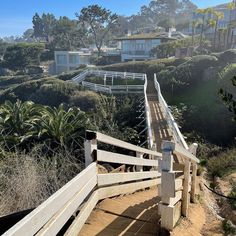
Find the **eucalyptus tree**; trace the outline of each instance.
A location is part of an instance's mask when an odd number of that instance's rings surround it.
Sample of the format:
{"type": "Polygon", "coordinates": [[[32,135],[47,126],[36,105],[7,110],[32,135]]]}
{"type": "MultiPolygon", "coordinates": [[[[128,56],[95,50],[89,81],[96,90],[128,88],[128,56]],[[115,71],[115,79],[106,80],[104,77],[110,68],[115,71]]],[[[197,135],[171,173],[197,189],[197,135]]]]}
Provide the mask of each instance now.
{"type": "Polygon", "coordinates": [[[118,23],[118,16],[117,14],[113,14],[111,11],[101,7],[97,5],[90,5],[90,6],[83,8],[80,13],[76,13],[76,16],[81,24],[87,29],[89,33],[93,36],[93,40],[95,44],[98,51],[98,56],[100,56],[102,48],[102,47],[107,36],[112,27],[115,27],[118,23]]]}

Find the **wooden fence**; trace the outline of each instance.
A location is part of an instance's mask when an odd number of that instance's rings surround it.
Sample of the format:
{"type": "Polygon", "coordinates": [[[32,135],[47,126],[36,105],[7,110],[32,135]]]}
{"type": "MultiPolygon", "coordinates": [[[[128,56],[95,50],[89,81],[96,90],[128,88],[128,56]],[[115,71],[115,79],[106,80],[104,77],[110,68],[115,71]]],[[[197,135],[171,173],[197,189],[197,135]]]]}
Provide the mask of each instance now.
{"type": "Polygon", "coordinates": [[[194,201],[195,187],[196,164],[198,161],[195,156],[176,144],[169,142],[163,142],[163,154],[158,152],[136,146],[128,143],[97,132],[87,131],[85,143],[85,159],[86,169],[84,170],[49,198],[33,211],[4,234],[5,236],[48,235],[56,235],[66,223],[75,213],[79,212],[65,234],[69,236],[77,235],[83,226],[87,219],[99,200],[123,194],[131,193],[139,190],[158,185],[162,201],[160,205],[161,223],[163,227],[169,230],[173,228],[181,213],[186,216],[189,202],[189,190],[194,201]],[[102,162],[133,166],[136,171],[125,173],[108,173],[104,174],[98,173],[97,164],[102,162]],[[98,142],[122,148],[133,152],[136,155],[126,155],[98,149],[98,142]],[[186,160],[183,166],[179,165],[184,170],[174,171],[175,166],[173,160],[173,154],[180,155],[186,160]],[[182,202],[182,211],[178,211],[179,202],[182,202]],[[150,159],[143,159],[144,154],[148,155],[150,159]],[[192,174],[190,178],[190,169],[192,163],[192,174]],[[149,167],[147,172],[143,168],[144,166],[149,167]]]}

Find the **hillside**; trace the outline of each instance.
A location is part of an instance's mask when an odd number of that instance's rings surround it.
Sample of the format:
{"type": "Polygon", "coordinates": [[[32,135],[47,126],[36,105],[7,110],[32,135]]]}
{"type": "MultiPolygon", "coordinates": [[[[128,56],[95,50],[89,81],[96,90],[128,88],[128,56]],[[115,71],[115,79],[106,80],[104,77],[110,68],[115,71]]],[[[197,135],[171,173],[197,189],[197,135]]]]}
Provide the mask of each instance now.
{"type": "Polygon", "coordinates": [[[216,54],[200,56],[194,56],[193,58],[179,59],[164,59],[145,62],[133,62],[123,63],[102,67],[103,69],[112,70],[147,73],[150,80],[153,79],[153,74],[157,73],[157,78],[161,85],[165,97],[169,105],[176,106],[181,114],[181,118],[180,122],[182,127],[182,131],[191,138],[192,133],[196,133],[209,142],[222,146],[226,146],[231,143],[234,139],[236,131],[236,127],[232,120],[232,113],[229,112],[221,100],[218,94],[220,88],[226,88],[230,91],[233,89],[230,80],[235,73],[236,75],[236,66],[233,64],[236,60],[236,50],[230,50],[225,52],[216,54]],[[232,67],[228,65],[232,63],[232,67]],[[221,76],[217,74],[221,72],[221,76]]]}

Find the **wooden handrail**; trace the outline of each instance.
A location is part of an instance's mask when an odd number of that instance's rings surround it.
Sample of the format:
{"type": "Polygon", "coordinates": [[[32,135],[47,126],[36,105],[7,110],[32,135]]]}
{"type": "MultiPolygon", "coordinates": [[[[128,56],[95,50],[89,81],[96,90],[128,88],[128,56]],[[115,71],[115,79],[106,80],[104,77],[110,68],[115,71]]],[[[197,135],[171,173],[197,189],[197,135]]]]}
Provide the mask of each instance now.
{"type": "Polygon", "coordinates": [[[137,146],[120,140],[98,132],[91,131],[87,131],[86,134],[86,139],[88,140],[97,139],[97,141],[115,146],[126,149],[146,154],[152,155],[158,157],[162,157],[162,154],[159,152],[154,151],[137,146]]]}

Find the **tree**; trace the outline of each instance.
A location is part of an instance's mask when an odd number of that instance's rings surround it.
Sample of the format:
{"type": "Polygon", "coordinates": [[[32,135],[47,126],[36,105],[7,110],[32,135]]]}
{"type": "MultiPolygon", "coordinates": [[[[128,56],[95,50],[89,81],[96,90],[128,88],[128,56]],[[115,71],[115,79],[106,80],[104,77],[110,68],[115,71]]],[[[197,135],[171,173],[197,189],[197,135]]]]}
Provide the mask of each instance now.
{"type": "Polygon", "coordinates": [[[117,25],[118,20],[118,16],[110,11],[97,5],[91,5],[87,7],[86,7],[81,10],[80,14],[76,13],[76,15],[78,19],[88,31],[88,32],[92,34],[94,42],[97,48],[98,52],[98,56],[100,56],[102,47],[105,39],[111,28],[117,25]]]}
{"type": "Polygon", "coordinates": [[[214,37],[213,46],[215,50],[216,48],[216,41],[218,29],[219,20],[224,18],[224,13],[216,11],[213,11],[213,15],[215,16],[215,24],[214,37]]]}
{"type": "Polygon", "coordinates": [[[33,22],[34,36],[37,38],[45,38],[45,42],[50,43],[53,30],[55,26],[57,20],[53,14],[45,14],[45,13],[40,17],[37,12],[33,17],[33,19],[32,24],[33,22]]]}
{"type": "Polygon", "coordinates": [[[200,40],[200,47],[202,48],[203,41],[203,37],[205,29],[205,27],[206,15],[212,10],[209,8],[205,8],[207,9],[197,9],[196,13],[201,15],[202,17],[201,27],[200,40]]]}
{"type": "Polygon", "coordinates": [[[196,28],[199,26],[200,22],[196,20],[195,20],[193,21],[192,22],[192,46],[194,46],[194,42],[195,44],[194,39],[196,31],[196,28]]]}
{"type": "MultiPolygon", "coordinates": [[[[219,91],[219,95],[221,96],[222,100],[226,105],[230,112],[233,112],[234,116],[234,121],[236,121],[236,100],[234,95],[233,94],[233,93],[226,91],[221,88],[219,91]]],[[[236,87],[236,76],[235,76],[231,79],[232,85],[236,87]]]]}
{"type": "Polygon", "coordinates": [[[6,51],[3,58],[3,62],[4,64],[7,68],[15,70],[19,69],[23,69],[27,66],[31,64],[39,64],[40,56],[44,48],[44,44],[23,43],[19,43],[17,44],[11,45],[7,47],[6,51]]]}
{"type": "Polygon", "coordinates": [[[232,2],[227,5],[227,9],[230,11],[230,15],[229,22],[227,28],[227,37],[226,41],[227,39],[226,46],[227,48],[231,48],[232,43],[233,39],[233,26],[232,17],[233,11],[236,7],[235,1],[232,2]]]}
{"type": "Polygon", "coordinates": [[[32,40],[32,38],[34,34],[34,29],[27,29],[23,34],[23,36],[22,36],[24,40],[24,41],[28,41],[32,40]]]}
{"type": "Polygon", "coordinates": [[[60,17],[55,26],[53,30],[53,36],[54,40],[53,41],[54,47],[64,50],[71,50],[77,48],[81,46],[86,47],[85,38],[87,35],[86,31],[81,27],[79,26],[77,21],[73,20],[71,20],[67,17],[63,16],[65,17],[60,17]]]}
{"type": "Polygon", "coordinates": [[[37,12],[33,17],[32,24],[33,22],[34,35],[33,33],[34,37],[39,38],[43,37],[43,23],[41,18],[38,14],[37,12]]]}

